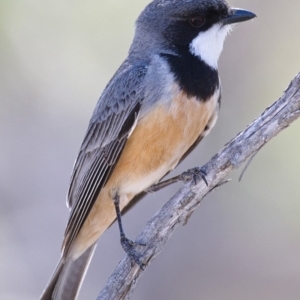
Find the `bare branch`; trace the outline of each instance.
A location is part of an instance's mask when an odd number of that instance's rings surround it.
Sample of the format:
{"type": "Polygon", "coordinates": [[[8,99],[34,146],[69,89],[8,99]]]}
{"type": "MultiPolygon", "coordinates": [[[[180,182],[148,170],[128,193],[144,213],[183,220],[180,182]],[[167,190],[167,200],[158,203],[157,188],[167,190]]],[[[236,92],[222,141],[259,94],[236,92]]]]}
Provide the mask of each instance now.
{"type": "MultiPolygon", "coordinates": [[[[139,255],[146,268],[160,252],[176,227],[180,224],[184,224],[205,196],[216,187],[220,186],[228,174],[254,155],[269,141],[294,121],[300,116],[300,72],[291,83],[282,97],[269,107],[251,124],[242,132],[240,133],[232,140],[203,167],[207,174],[206,178],[208,182],[208,187],[201,179],[197,183],[191,182],[184,185],[163,207],[146,225],[144,229],[137,239],[137,242],[148,245],[139,249],[139,255]]],[[[129,258],[125,257],[120,263],[108,281],[105,287],[99,295],[97,300],[128,299],[143,272],[136,264],[132,266],[129,258]]]]}

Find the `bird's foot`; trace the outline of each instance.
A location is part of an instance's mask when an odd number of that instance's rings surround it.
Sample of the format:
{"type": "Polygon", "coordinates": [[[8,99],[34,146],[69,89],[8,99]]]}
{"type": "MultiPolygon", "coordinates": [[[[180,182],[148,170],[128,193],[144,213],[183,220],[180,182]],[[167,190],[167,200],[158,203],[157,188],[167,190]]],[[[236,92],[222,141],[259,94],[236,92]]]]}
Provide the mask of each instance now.
{"type": "Polygon", "coordinates": [[[206,178],[207,174],[206,170],[202,167],[201,168],[195,167],[197,168],[190,169],[180,175],[179,174],[179,179],[184,182],[186,182],[193,181],[191,182],[195,185],[202,179],[205,183],[207,187],[208,185],[208,183],[206,178]]]}
{"type": "Polygon", "coordinates": [[[129,256],[134,263],[138,264],[141,269],[144,270],[145,264],[144,264],[140,261],[140,257],[137,255],[137,251],[136,247],[141,246],[146,246],[146,245],[141,243],[137,243],[129,239],[124,235],[125,236],[121,236],[120,240],[122,247],[127,255],[129,256]]]}

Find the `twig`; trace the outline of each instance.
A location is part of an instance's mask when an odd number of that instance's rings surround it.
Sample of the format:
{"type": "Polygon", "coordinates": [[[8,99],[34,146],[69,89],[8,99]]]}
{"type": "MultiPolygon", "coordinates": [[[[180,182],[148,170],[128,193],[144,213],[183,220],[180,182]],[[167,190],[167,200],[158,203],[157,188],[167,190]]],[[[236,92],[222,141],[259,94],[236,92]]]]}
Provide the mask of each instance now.
{"type": "MultiPolygon", "coordinates": [[[[256,153],[269,141],[294,121],[300,116],[300,72],[294,79],[289,86],[282,97],[269,107],[251,124],[242,132],[240,133],[232,140],[203,167],[207,174],[206,178],[208,182],[208,186],[201,180],[195,184],[191,182],[185,184],[163,207],[146,225],[144,229],[138,237],[136,241],[147,245],[139,249],[140,260],[145,264],[145,270],[152,261],[163,249],[166,242],[170,237],[176,227],[180,224],[184,224],[189,217],[207,194],[221,183],[232,170],[237,168],[256,153]]],[[[106,285],[99,295],[97,300],[110,300],[129,299],[130,296],[143,272],[137,265],[132,265],[129,258],[125,256],[109,279],[106,285]]]]}
{"type": "Polygon", "coordinates": [[[248,160],[245,167],[243,169],[240,176],[239,177],[238,181],[241,182],[243,178],[244,175],[248,169],[248,168],[252,162],[253,160],[261,149],[262,148],[257,149],[256,151],[248,160]]]}

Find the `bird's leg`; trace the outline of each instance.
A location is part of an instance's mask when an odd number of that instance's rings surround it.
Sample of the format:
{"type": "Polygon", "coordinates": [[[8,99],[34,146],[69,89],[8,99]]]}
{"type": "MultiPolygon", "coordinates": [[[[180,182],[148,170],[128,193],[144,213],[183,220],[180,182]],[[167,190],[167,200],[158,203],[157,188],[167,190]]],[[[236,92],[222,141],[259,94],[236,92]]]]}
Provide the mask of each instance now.
{"type": "Polygon", "coordinates": [[[192,180],[195,185],[200,179],[202,179],[208,187],[208,183],[206,179],[207,174],[204,168],[200,168],[196,167],[197,168],[190,169],[177,176],[171,178],[153,185],[146,190],[147,193],[155,192],[163,188],[175,183],[179,181],[187,182],[192,180]]]}
{"type": "Polygon", "coordinates": [[[146,246],[143,244],[135,243],[135,242],[126,237],[126,236],[123,229],[121,214],[120,207],[120,197],[116,192],[116,194],[113,199],[115,207],[118,225],[119,226],[120,238],[120,242],[125,252],[133,261],[139,265],[141,269],[144,269],[144,265],[140,261],[139,257],[137,255],[135,250],[135,246],[146,246]]]}
{"type": "Polygon", "coordinates": [[[159,182],[158,183],[153,185],[146,189],[146,192],[149,193],[156,192],[166,187],[179,181],[181,181],[180,176],[180,175],[173,177],[169,179],[159,182]]]}

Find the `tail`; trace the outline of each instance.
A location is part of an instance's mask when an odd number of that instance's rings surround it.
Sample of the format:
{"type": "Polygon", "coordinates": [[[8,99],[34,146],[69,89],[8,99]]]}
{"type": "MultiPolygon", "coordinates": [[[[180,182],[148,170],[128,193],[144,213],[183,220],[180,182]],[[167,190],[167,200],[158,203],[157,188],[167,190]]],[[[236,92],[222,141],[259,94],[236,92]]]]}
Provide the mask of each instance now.
{"type": "Polygon", "coordinates": [[[74,300],[76,299],[83,280],[88,267],[96,247],[96,242],[82,254],[77,260],[67,259],[61,258],[55,270],[40,299],[41,300],[74,300]]]}

